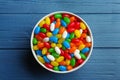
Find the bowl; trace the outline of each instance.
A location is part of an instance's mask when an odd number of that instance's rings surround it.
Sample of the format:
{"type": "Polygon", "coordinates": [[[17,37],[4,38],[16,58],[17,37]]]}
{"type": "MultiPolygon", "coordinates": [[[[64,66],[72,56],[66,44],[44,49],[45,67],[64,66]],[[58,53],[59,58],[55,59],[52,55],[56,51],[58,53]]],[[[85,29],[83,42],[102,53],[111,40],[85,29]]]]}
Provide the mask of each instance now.
{"type": "Polygon", "coordinates": [[[65,11],[55,11],[57,12],[53,12],[49,14],[48,14],[38,21],[36,25],[35,25],[31,35],[31,41],[30,41],[32,53],[37,62],[43,67],[49,71],[56,73],[69,73],[77,70],[83,66],[88,60],[90,58],[93,47],[93,38],[91,30],[87,23],[79,16],[73,13],[65,11]],[[61,39],[59,35],[58,37],[58,33],[62,33],[60,34],[63,40],[63,42],[58,45],[58,40],[61,39]],[[60,29],[62,28],[66,29],[66,32],[60,32],[60,29]],[[51,52],[50,51],[51,46],[52,47],[51,51],[52,51],[53,48],[53,52],[51,52]],[[70,35],[74,34],[74,38],[70,35]],[[57,55],[56,56],[53,54],[57,53],[57,55]],[[55,31],[56,27],[58,30],[55,31]],[[57,42],[56,41],[56,36],[57,36],[57,42]],[[52,34],[52,35],[49,33],[50,31],[52,34]],[[47,43],[49,43],[49,44],[47,47],[47,43]],[[62,49],[61,47],[60,45],[62,45],[62,49]],[[62,52],[63,50],[64,54],[62,52]],[[60,59],[63,59],[63,62],[62,60],[60,59]],[[79,34],[78,32],[79,29],[79,34]],[[67,36],[66,34],[67,31],[67,36]],[[46,25],[47,23],[47,27],[46,25]],[[57,25],[58,23],[58,27],[57,25]],[[44,32],[44,36],[43,34],[44,32]],[[79,38],[79,42],[78,40],[79,38]],[[81,48],[80,46],[81,44],[81,48]],[[43,49],[44,47],[44,51],[43,49]],[[78,23],[79,22],[81,23],[78,23]],[[79,25],[81,26],[78,26],[79,25]],[[52,27],[53,26],[55,27],[52,27]],[[61,60],[61,63],[60,61],[61,60]],[[58,63],[55,63],[56,62],[58,63]]]}

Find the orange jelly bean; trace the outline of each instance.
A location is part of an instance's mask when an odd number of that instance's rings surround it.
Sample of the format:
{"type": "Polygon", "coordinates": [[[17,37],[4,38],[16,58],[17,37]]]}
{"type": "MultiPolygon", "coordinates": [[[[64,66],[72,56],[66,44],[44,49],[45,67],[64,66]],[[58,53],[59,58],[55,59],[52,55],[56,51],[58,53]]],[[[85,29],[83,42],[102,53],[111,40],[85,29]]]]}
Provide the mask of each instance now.
{"type": "Polygon", "coordinates": [[[43,48],[44,47],[44,43],[39,42],[37,46],[40,48],[43,48]]]}
{"type": "Polygon", "coordinates": [[[91,47],[92,44],[89,42],[87,43],[85,43],[86,48],[87,47],[91,47]]]}
{"type": "Polygon", "coordinates": [[[72,53],[76,50],[76,47],[74,46],[70,48],[69,52],[72,53]]]}
{"type": "Polygon", "coordinates": [[[70,65],[68,65],[67,68],[67,70],[71,70],[73,67],[70,65]]]}
{"type": "Polygon", "coordinates": [[[75,17],[73,15],[71,18],[70,16],[70,20],[72,23],[75,19],[75,17]]]}
{"type": "Polygon", "coordinates": [[[61,24],[60,19],[57,19],[57,21],[55,25],[56,28],[59,28],[61,24]]]}
{"type": "Polygon", "coordinates": [[[64,34],[62,33],[66,30],[65,29],[64,27],[61,27],[59,33],[62,34],[64,34]]]}
{"type": "Polygon", "coordinates": [[[58,64],[62,65],[66,65],[66,62],[64,61],[62,61],[58,64]]]}

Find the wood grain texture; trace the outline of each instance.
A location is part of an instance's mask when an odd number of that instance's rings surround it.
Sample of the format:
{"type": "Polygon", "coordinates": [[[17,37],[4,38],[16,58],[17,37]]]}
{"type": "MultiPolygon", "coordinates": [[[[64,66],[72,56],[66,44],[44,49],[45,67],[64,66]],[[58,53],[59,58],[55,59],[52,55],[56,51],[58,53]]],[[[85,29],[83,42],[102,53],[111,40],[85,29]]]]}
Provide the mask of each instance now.
{"type": "Polygon", "coordinates": [[[28,1],[24,0],[0,0],[0,13],[49,13],[55,11],[61,10],[70,11],[76,13],[120,13],[120,7],[119,9],[120,5],[118,4],[120,4],[120,0],[97,0],[99,1],[93,0],[28,0],[30,1],[26,0],[28,1]]]}
{"type": "Polygon", "coordinates": [[[120,49],[102,49],[104,50],[98,49],[94,49],[92,54],[90,58],[86,64],[80,69],[72,73],[68,74],[58,74],[52,73],[42,68],[35,60],[32,55],[31,51],[29,50],[0,50],[0,53],[4,53],[5,54],[0,54],[0,64],[1,62],[0,69],[0,73],[3,73],[1,74],[0,75],[0,80],[23,80],[27,79],[32,80],[66,80],[66,79],[73,80],[113,80],[118,79],[120,78],[118,73],[120,73],[120,71],[119,67],[115,67],[120,65],[118,59],[119,61],[120,54],[116,54],[120,52],[120,49]],[[116,70],[117,72],[117,73],[115,72],[116,70]]]}

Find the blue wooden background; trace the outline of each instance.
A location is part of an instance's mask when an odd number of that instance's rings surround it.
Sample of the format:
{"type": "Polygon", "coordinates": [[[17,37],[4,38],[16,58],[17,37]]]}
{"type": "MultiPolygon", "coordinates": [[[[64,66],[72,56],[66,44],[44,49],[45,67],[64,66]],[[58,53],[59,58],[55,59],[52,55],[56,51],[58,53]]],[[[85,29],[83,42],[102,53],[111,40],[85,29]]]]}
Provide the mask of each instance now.
{"type": "Polygon", "coordinates": [[[120,0],[0,0],[0,80],[120,80],[120,0]],[[80,69],[74,72],[67,74],[58,74],[52,73],[44,69],[37,63],[32,55],[30,48],[30,40],[31,32],[34,26],[40,18],[41,18],[47,14],[54,11],[58,11],[60,10],[69,11],[74,13],[80,16],[87,22],[91,29],[93,33],[94,41],[94,48],[91,56],[88,62],[80,69]]]}

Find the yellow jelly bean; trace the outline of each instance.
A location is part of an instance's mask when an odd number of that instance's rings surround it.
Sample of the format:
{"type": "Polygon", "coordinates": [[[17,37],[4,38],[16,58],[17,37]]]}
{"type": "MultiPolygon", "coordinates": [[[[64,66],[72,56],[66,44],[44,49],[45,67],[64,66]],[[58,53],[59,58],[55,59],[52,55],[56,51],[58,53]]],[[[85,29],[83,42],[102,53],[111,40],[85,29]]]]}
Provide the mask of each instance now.
{"type": "Polygon", "coordinates": [[[60,49],[62,46],[62,44],[57,44],[57,45],[60,49]]]}
{"type": "Polygon", "coordinates": [[[82,22],[80,22],[80,25],[81,29],[85,30],[86,29],[86,25],[82,22]]]}
{"type": "Polygon", "coordinates": [[[41,27],[43,27],[43,23],[44,25],[45,23],[44,19],[43,21],[41,21],[38,25],[41,27]]]}
{"type": "Polygon", "coordinates": [[[56,47],[56,44],[55,43],[51,43],[51,47],[56,47]]]}
{"type": "Polygon", "coordinates": [[[78,49],[81,50],[86,47],[85,46],[84,44],[83,44],[81,44],[78,49]]]}
{"type": "Polygon", "coordinates": [[[45,23],[49,25],[50,25],[50,18],[48,17],[45,18],[45,23]]]}
{"type": "Polygon", "coordinates": [[[47,32],[46,34],[49,38],[50,36],[51,38],[52,34],[51,32],[47,32]]]}
{"type": "Polygon", "coordinates": [[[47,48],[44,47],[42,50],[42,54],[45,55],[47,52],[47,48]]]}
{"type": "Polygon", "coordinates": [[[40,56],[37,56],[39,61],[42,63],[45,63],[44,59],[40,56]]]}
{"type": "Polygon", "coordinates": [[[63,36],[61,34],[57,34],[56,36],[57,38],[61,38],[63,36]]]}
{"type": "Polygon", "coordinates": [[[34,45],[33,48],[33,50],[38,50],[39,49],[37,45],[34,45]]]}
{"type": "Polygon", "coordinates": [[[58,41],[59,44],[63,43],[64,39],[65,38],[60,38],[58,41]]]}
{"type": "Polygon", "coordinates": [[[66,61],[66,65],[70,65],[70,60],[66,59],[65,63],[66,61]]]}
{"type": "Polygon", "coordinates": [[[79,30],[75,30],[74,34],[75,34],[78,39],[81,35],[80,31],[79,30]]]}
{"type": "Polygon", "coordinates": [[[60,62],[64,60],[64,58],[65,57],[61,56],[55,60],[58,62],[60,62]]]}
{"type": "Polygon", "coordinates": [[[52,61],[51,64],[53,66],[58,66],[60,64],[58,62],[54,61],[52,61]]]}

